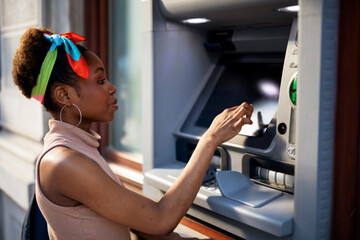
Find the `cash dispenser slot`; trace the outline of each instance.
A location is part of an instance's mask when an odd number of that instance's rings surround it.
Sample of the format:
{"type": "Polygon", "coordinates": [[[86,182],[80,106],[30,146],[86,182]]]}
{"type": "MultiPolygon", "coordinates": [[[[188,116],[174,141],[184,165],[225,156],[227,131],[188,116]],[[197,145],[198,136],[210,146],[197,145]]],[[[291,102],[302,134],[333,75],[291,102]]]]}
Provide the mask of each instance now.
{"type": "Polygon", "coordinates": [[[294,165],[287,163],[279,161],[275,161],[271,159],[267,158],[262,158],[254,155],[246,154],[243,158],[243,173],[253,181],[259,184],[293,194],[294,192],[294,165]]]}

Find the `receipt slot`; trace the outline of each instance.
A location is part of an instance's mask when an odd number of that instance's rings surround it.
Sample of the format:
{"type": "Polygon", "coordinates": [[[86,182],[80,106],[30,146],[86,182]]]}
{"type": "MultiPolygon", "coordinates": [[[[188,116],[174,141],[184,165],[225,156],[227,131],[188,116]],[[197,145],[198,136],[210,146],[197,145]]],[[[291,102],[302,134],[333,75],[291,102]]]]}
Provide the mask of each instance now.
{"type": "MultiPolygon", "coordinates": [[[[172,185],[188,161],[200,138],[210,125],[214,117],[226,108],[238,105],[245,101],[254,104],[253,125],[244,126],[238,135],[217,148],[198,194],[188,214],[196,219],[234,235],[247,239],[291,239],[294,227],[294,202],[296,149],[295,134],[296,98],[298,55],[297,32],[297,15],[277,12],[273,10],[284,6],[284,1],[277,1],[267,4],[262,1],[215,1],[207,5],[200,1],[163,1],[155,3],[154,15],[157,24],[153,34],[155,58],[154,99],[155,122],[154,133],[154,155],[151,164],[145,165],[144,193],[152,198],[159,199],[172,185]],[[210,21],[196,26],[191,26],[181,20],[205,14],[210,21]]],[[[296,1],[285,1],[290,4],[296,4],[296,1]]]]}

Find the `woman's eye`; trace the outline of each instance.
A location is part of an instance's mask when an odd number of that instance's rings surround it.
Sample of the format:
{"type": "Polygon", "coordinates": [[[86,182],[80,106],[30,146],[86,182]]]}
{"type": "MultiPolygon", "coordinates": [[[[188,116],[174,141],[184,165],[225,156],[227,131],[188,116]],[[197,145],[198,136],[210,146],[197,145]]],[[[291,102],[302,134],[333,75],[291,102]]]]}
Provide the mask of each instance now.
{"type": "Polygon", "coordinates": [[[105,79],[100,80],[97,81],[99,85],[100,83],[101,85],[105,83],[105,79]]]}

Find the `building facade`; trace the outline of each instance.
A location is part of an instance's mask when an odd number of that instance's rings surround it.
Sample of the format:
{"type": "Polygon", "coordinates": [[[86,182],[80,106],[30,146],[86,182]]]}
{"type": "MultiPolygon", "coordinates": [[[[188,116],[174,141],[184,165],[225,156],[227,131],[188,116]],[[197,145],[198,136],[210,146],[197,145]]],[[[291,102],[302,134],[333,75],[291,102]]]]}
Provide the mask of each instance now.
{"type": "Polygon", "coordinates": [[[71,1],[43,1],[39,0],[29,1],[9,1],[5,0],[0,2],[1,8],[1,98],[0,102],[1,128],[1,142],[0,150],[1,168],[0,172],[1,192],[1,205],[0,210],[1,214],[0,239],[19,239],[20,237],[22,224],[29,201],[34,189],[34,164],[37,157],[41,150],[42,140],[44,134],[47,130],[47,122],[49,117],[40,105],[23,97],[12,81],[12,58],[19,45],[21,36],[28,27],[35,27],[46,26],[60,32],[75,31],[83,32],[83,9],[82,2],[71,1]]]}

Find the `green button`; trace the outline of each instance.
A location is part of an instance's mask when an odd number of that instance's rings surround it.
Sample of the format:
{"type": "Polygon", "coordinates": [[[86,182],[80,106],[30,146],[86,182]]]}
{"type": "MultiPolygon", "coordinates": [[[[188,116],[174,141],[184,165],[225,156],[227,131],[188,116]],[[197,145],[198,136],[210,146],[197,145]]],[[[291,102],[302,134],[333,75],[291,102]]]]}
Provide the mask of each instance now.
{"type": "Polygon", "coordinates": [[[289,91],[290,98],[292,103],[296,106],[296,102],[297,88],[297,83],[298,75],[296,74],[291,83],[289,91]]]}

